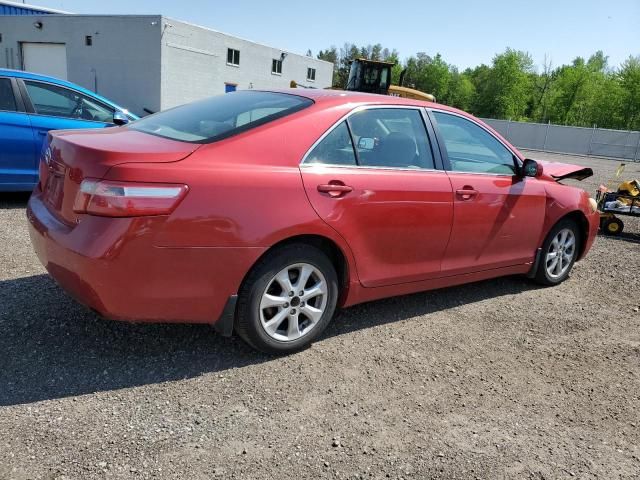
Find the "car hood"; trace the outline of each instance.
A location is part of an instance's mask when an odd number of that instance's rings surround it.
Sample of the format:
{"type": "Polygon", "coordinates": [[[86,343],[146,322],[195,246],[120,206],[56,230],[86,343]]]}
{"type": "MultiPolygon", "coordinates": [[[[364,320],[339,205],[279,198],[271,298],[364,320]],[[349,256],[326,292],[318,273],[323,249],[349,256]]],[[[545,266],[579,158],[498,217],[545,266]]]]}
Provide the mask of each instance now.
{"type": "Polygon", "coordinates": [[[583,180],[593,175],[593,170],[590,168],[577,165],[561,163],[538,161],[543,167],[543,173],[550,176],[557,181],[572,178],[570,179],[583,180]]]}

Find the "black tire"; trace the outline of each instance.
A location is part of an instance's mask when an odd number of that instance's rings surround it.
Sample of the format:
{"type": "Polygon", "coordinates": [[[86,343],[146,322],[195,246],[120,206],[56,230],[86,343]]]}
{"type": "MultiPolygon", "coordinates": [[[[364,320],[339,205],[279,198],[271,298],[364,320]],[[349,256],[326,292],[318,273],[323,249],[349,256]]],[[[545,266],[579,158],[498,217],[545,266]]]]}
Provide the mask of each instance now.
{"type": "Polygon", "coordinates": [[[621,220],[616,217],[613,217],[604,219],[603,220],[600,227],[603,233],[607,235],[613,236],[617,236],[621,234],[624,228],[624,224],[621,220]]]}
{"type": "Polygon", "coordinates": [[[237,334],[252,347],[265,353],[274,354],[287,354],[304,349],[319,337],[330,322],[334,314],[339,292],[336,270],[327,256],[320,250],[312,246],[304,244],[289,244],[271,252],[256,264],[244,282],[238,296],[237,313],[235,327],[237,334]],[[309,332],[295,340],[287,341],[280,341],[269,336],[262,325],[260,317],[260,304],[262,296],[275,276],[286,267],[301,263],[310,264],[319,270],[325,278],[327,285],[327,293],[326,306],[321,317],[309,332]]]}
{"type": "Polygon", "coordinates": [[[547,286],[551,286],[559,284],[568,278],[578,256],[580,251],[583,239],[582,234],[576,222],[570,219],[563,219],[554,226],[550,231],[542,245],[541,256],[534,279],[539,284],[547,286]],[[547,257],[552,243],[557,234],[566,228],[572,231],[575,239],[575,246],[573,250],[573,256],[566,270],[560,275],[555,277],[550,275],[547,268],[547,257]]]}

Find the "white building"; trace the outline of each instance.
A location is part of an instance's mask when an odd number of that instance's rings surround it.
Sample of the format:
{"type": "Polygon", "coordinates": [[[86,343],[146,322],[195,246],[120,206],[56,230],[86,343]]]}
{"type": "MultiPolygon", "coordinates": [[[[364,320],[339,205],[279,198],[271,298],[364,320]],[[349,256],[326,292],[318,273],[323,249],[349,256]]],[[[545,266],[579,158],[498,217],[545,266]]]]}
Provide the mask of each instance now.
{"type": "Polygon", "coordinates": [[[139,115],[164,109],[205,97],[239,89],[288,88],[292,80],[303,86],[322,88],[331,86],[333,67],[332,63],[256,43],[206,28],[171,19],[160,15],[109,15],[32,14],[23,16],[0,16],[0,67],[27,70],[63,78],[97,92],[139,115]]]}

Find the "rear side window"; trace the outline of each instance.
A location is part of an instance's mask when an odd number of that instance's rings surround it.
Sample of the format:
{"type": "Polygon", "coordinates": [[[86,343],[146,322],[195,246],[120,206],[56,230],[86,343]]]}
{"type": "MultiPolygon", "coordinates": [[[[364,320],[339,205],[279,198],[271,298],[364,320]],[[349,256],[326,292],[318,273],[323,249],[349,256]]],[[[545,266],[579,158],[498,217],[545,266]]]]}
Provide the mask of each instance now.
{"type": "Polygon", "coordinates": [[[355,142],[360,165],[397,168],[413,168],[434,169],[434,160],[424,123],[420,111],[413,109],[381,108],[363,110],[352,115],[349,119],[349,125],[355,142]]]}
{"type": "Polygon", "coordinates": [[[131,129],[174,140],[196,143],[210,143],[248,130],[301,110],[313,104],[312,100],[300,96],[270,92],[242,91],[213,97],[181,106],[139,120],[129,125],[131,129]]]}
{"type": "Polygon", "coordinates": [[[356,165],[356,160],[351,138],[346,122],[343,121],[321,140],[313,149],[306,158],[305,163],[314,164],[347,165],[356,165]]]}
{"type": "Polygon", "coordinates": [[[10,79],[6,78],[0,78],[0,111],[16,111],[17,108],[13,91],[10,79]]]}

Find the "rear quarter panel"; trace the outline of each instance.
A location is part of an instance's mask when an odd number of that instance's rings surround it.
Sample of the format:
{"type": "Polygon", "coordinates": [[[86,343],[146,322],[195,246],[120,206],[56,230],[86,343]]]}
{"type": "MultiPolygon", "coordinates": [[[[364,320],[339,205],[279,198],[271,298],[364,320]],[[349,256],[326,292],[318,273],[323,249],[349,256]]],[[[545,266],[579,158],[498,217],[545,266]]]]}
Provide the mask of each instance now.
{"type": "Polygon", "coordinates": [[[339,118],[353,107],[342,106],[335,108],[325,109],[310,107],[310,112],[300,112],[233,137],[203,146],[185,159],[174,164],[146,163],[129,163],[113,166],[105,178],[132,181],[182,183],[189,185],[189,193],[155,236],[154,244],[163,247],[186,248],[268,248],[281,241],[297,235],[319,235],[328,238],[338,245],[351,264],[352,257],[346,242],[318,216],[311,206],[304,190],[299,165],[300,160],[317,138],[339,118]]]}

